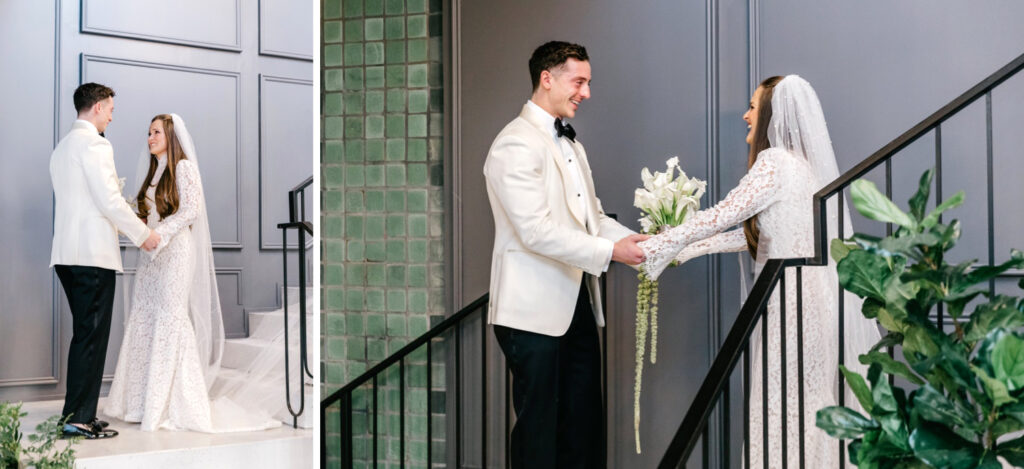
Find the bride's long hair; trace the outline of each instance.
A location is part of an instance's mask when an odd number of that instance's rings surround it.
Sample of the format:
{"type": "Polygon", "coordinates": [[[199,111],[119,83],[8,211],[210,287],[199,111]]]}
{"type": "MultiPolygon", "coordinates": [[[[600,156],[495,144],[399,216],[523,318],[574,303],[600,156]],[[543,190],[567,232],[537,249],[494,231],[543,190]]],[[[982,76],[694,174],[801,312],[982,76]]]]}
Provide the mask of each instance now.
{"type": "MultiPolygon", "coordinates": [[[[167,165],[156,186],[154,201],[157,212],[161,218],[165,218],[177,211],[179,204],[179,196],[176,185],[175,173],[177,163],[181,160],[188,159],[174,131],[174,126],[172,116],[168,114],[160,114],[151,119],[151,124],[159,120],[162,124],[167,145],[166,150],[167,165]]],[[[150,154],[149,168],[135,199],[139,201],[145,201],[147,189],[153,177],[158,166],[158,159],[156,155],[150,154]]],[[[148,203],[137,203],[138,217],[145,221],[150,213],[148,203]]]]}
{"type": "MultiPolygon", "coordinates": [[[[779,76],[772,76],[761,82],[758,88],[762,90],[758,104],[757,122],[754,132],[753,142],[751,143],[748,155],[748,171],[755,163],[759,153],[769,148],[768,127],[772,117],[772,99],[775,86],[785,77],[779,76]]],[[[757,214],[743,222],[743,229],[747,242],[748,250],[752,257],[756,259],[758,247],[759,231],[757,227],[757,214]]]]}

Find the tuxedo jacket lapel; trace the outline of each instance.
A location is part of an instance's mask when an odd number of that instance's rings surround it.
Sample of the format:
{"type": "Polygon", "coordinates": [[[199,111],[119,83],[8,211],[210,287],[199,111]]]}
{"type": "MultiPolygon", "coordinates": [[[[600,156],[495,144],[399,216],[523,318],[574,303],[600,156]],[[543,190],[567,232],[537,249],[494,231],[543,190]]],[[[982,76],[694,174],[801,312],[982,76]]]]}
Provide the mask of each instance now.
{"type": "MultiPolygon", "coordinates": [[[[572,202],[572,191],[573,183],[560,149],[554,140],[550,137],[549,132],[541,120],[536,115],[534,110],[528,104],[523,107],[520,117],[528,122],[544,135],[544,140],[548,155],[553,159],[559,171],[563,185],[563,190],[562,197],[574,218],[582,227],[586,227],[585,218],[584,214],[579,209],[578,204],[572,202]]],[[[590,177],[585,177],[588,181],[588,189],[592,191],[592,182],[589,181],[590,177]]],[[[574,148],[580,148],[579,144],[574,143],[574,148]]]]}

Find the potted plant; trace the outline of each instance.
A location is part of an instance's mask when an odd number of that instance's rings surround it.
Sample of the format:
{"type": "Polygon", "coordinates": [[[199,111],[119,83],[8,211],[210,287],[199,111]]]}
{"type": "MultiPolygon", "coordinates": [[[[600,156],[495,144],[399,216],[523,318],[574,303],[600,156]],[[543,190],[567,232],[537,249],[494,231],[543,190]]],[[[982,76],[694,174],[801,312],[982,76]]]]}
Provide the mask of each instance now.
{"type": "Polygon", "coordinates": [[[22,405],[0,401],[0,469],[18,469],[25,468],[48,469],[73,469],[75,461],[75,454],[73,447],[81,438],[72,438],[64,448],[58,448],[58,442],[62,437],[62,428],[65,420],[58,416],[53,416],[36,426],[36,433],[28,435],[29,445],[23,447],[21,442],[23,434],[20,429],[20,419],[28,414],[21,410],[22,405]]]}
{"type": "Polygon", "coordinates": [[[910,213],[904,213],[868,180],[855,181],[850,188],[854,207],[867,218],[899,226],[891,236],[880,238],[857,233],[849,240],[833,240],[830,251],[836,261],[841,286],[864,299],[862,314],[879,322],[887,333],[873,349],[857,358],[870,368],[865,378],[841,366],[841,370],[867,416],[846,407],[833,406],[817,411],[817,425],[833,437],[849,440],[849,461],[861,468],[915,468],[994,469],[1002,467],[1000,458],[1016,466],[1024,465],[1024,439],[1010,434],[1024,429],[1024,314],[1024,302],[1020,298],[990,293],[989,281],[1006,270],[1024,268],[1024,252],[1011,250],[1011,259],[999,265],[973,268],[974,260],[949,265],[945,256],[961,236],[960,222],[940,223],[940,214],[963,203],[962,190],[926,214],[933,173],[930,169],[922,175],[916,194],[909,201],[910,213]],[[953,323],[952,332],[939,327],[930,315],[940,306],[953,323]],[[909,383],[906,387],[890,384],[889,376],[901,377],[909,383]],[[902,362],[883,350],[887,347],[901,350],[902,362]]]}

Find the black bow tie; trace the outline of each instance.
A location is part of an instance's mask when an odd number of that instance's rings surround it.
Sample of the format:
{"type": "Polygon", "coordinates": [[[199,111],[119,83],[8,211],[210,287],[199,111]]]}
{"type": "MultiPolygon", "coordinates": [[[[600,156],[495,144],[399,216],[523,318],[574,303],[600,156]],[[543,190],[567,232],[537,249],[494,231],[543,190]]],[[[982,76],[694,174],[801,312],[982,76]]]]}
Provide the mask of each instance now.
{"type": "Polygon", "coordinates": [[[567,123],[563,124],[561,119],[555,119],[554,124],[558,137],[566,136],[570,140],[574,142],[575,141],[576,133],[572,126],[567,123]]]}

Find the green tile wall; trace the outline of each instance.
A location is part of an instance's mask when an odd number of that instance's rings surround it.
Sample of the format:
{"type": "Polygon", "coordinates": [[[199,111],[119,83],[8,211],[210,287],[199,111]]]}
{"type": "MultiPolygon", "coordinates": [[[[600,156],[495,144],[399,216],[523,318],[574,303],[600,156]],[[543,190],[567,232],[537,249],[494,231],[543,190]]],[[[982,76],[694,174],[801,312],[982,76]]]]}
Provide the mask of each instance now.
{"type": "MultiPolygon", "coordinates": [[[[443,104],[441,50],[442,1],[438,0],[322,0],[322,237],[322,384],[325,397],[430,328],[444,316],[443,214],[442,161],[443,104]]],[[[377,467],[398,467],[402,459],[409,468],[427,467],[427,409],[434,408],[431,418],[434,462],[444,461],[444,362],[435,359],[431,370],[433,387],[427,390],[426,353],[422,348],[405,363],[404,401],[400,397],[398,366],[381,375],[378,384],[377,467]],[[403,424],[407,435],[403,454],[397,437],[403,424]]],[[[368,385],[354,393],[351,422],[356,436],[353,447],[356,467],[372,467],[372,437],[374,424],[367,411],[373,404],[373,393],[368,385]]],[[[338,467],[340,414],[334,409],[327,416],[329,467],[338,467]]],[[[442,355],[444,344],[437,342],[433,353],[442,355]]]]}

